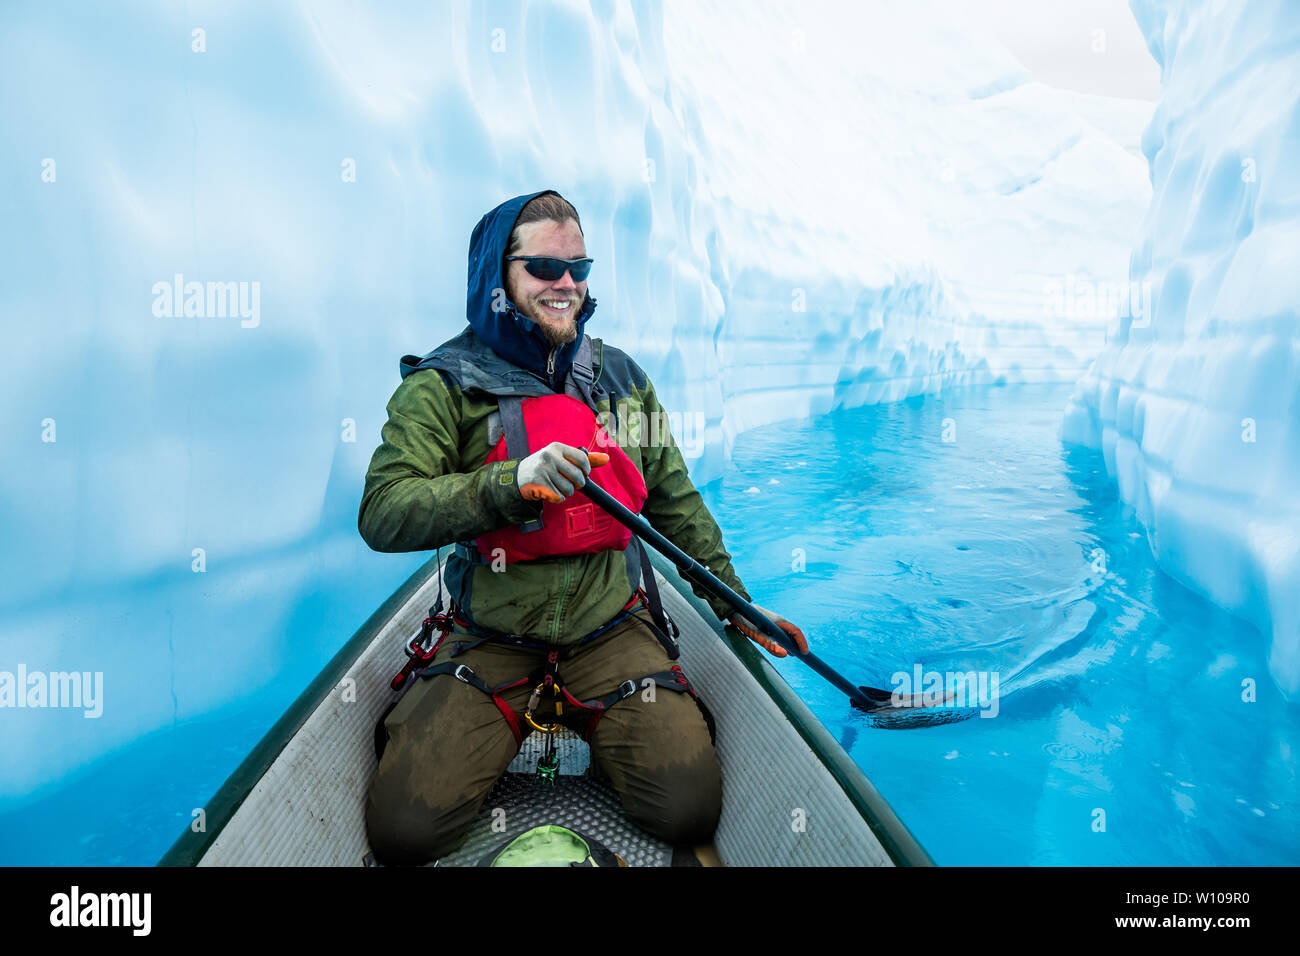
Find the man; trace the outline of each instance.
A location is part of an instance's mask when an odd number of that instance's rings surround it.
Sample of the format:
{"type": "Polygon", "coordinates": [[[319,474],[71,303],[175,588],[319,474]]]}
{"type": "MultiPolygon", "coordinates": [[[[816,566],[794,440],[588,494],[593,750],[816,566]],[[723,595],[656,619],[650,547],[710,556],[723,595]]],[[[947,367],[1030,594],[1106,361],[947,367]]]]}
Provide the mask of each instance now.
{"type": "MultiPolygon", "coordinates": [[[[748,599],[723,547],[720,530],[696,490],[667,428],[614,427],[666,420],[649,378],[624,352],[583,334],[597,301],[586,293],[590,267],[578,214],[556,191],[514,197],[485,215],[471,234],[465,331],[427,356],[403,358],[403,380],[387,406],[389,417],[366,478],[358,528],[370,548],[385,552],[428,550],[457,543],[447,563],[447,584],[454,603],[455,631],[440,643],[429,669],[388,715],[384,727],[388,739],[365,808],[372,849],[381,864],[421,864],[443,856],[459,845],[491,787],[512,760],[534,717],[547,723],[559,720],[551,695],[563,705],[634,822],[656,837],[680,847],[710,842],[721,809],[721,775],[704,714],[675,660],[676,652],[635,539],[576,492],[594,471],[600,485],[647,518],[664,535],[748,599]],[[535,699],[533,674],[545,665],[550,695],[535,699]],[[619,692],[649,680],[661,687],[655,694],[619,692]],[[606,699],[599,711],[565,704],[606,699]]],[[[777,657],[785,652],[737,615],[730,620],[777,657]]],[[[762,608],[805,651],[808,645],[797,626],[762,608]]],[[[725,603],[697,588],[721,620],[734,613],[725,603]]]]}

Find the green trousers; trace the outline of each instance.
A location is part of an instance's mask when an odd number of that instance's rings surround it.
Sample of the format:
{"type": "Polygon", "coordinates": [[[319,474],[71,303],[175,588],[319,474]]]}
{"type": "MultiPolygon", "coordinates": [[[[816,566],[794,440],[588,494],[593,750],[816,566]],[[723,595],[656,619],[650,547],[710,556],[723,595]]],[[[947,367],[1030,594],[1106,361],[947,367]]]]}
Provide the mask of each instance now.
{"type": "MultiPolygon", "coordinates": [[[[631,820],[648,833],[676,847],[710,843],[721,809],[721,773],[704,718],[691,695],[660,688],[642,689],[641,677],[670,669],[673,663],[652,628],[649,612],[642,608],[559,663],[559,673],[568,691],[581,701],[604,697],[629,678],[638,681],[637,692],[613,705],[598,723],[589,741],[592,758],[607,776],[631,820]]],[[[506,719],[488,694],[448,674],[422,679],[402,698],[384,722],[389,739],[366,799],[365,816],[369,840],[377,861],[386,865],[420,865],[449,854],[461,844],[490,790],[520,749],[506,719]]],[[[543,659],[535,652],[498,644],[483,644],[455,657],[493,687],[524,677],[543,659]]],[[[502,695],[519,717],[523,731],[531,730],[523,717],[533,687],[522,686],[502,695]]],[[[433,661],[449,661],[454,640],[473,641],[471,636],[450,634],[433,661]]],[[[541,724],[551,717],[550,707],[543,707],[541,724]]]]}

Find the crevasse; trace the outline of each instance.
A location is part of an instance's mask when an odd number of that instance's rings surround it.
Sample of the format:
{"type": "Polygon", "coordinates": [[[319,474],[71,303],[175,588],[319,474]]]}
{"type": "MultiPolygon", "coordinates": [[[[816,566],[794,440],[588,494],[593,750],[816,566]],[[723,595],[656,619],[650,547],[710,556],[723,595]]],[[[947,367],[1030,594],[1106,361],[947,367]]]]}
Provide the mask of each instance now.
{"type": "Polygon", "coordinates": [[[1161,568],[1185,584],[1253,622],[1271,638],[1270,671],[1288,696],[1300,690],[1300,299],[1300,7],[1282,0],[1246,4],[1133,0],[1132,8],[1162,71],[1162,95],[1142,142],[1154,192],[1131,263],[1131,279],[1152,288],[1154,308],[1150,322],[1118,319],[1109,328],[1107,346],[1077,385],[1063,421],[1063,439],[1099,448],[1124,500],[1134,507],[1161,568]]]}

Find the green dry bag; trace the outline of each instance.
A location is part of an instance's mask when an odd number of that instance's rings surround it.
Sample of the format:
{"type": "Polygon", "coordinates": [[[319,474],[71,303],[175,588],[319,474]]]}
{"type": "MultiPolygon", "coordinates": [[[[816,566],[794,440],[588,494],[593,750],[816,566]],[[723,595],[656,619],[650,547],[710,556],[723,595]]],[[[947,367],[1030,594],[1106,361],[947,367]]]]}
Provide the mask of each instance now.
{"type": "Polygon", "coordinates": [[[530,829],[514,837],[482,859],[479,866],[506,867],[590,866],[603,867],[628,866],[623,859],[596,841],[574,830],[558,825],[545,825],[530,829]]]}

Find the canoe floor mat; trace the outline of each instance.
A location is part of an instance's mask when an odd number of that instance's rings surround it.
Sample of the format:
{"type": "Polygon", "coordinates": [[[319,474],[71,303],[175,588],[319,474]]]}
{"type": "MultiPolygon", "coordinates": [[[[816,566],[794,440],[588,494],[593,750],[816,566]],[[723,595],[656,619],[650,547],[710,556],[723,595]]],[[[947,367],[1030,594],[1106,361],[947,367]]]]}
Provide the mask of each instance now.
{"type": "Polygon", "coordinates": [[[594,839],[624,859],[629,866],[671,866],[673,861],[673,848],[643,832],[628,820],[615,793],[605,784],[585,775],[561,775],[551,784],[540,782],[533,773],[507,773],[494,784],[462,848],[432,864],[439,866],[475,866],[487,855],[527,829],[550,824],[570,827],[594,839]]]}

